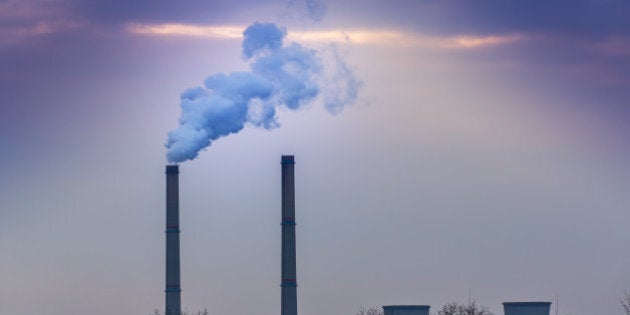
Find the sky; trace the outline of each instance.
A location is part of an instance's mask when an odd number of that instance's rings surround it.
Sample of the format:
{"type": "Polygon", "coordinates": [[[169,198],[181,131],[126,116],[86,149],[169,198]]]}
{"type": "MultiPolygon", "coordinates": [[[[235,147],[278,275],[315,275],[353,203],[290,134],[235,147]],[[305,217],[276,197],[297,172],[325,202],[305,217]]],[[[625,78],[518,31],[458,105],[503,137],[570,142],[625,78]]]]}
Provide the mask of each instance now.
{"type": "MultiPolygon", "coordinates": [[[[255,22],[271,22],[286,30],[285,45],[296,42],[304,49],[316,52],[326,70],[344,65],[357,83],[358,96],[332,112],[321,97],[309,99],[295,109],[280,102],[275,108],[277,127],[268,129],[248,121],[240,131],[217,139],[193,160],[180,163],[182,306],[192,311],[207,308],[212,315],[278,314],[280,309],[280,155],[295,154],[298,306],[300,314],[355,314],[360,307],[400,304],[428,304],[435,310],[447,302],[473,299],[500,315],[505,301],[551,301],[561,314],[623,314],[618,299],[630,290],[630,228],[630,136],[630,2],[622,0],[534,1],[313,1],[173,1],[0,0],[0,263],[0,314],[147,314],[164,306],[164,195],[167,133],[179,127],[183,91],[204,85],[209,76],[252,70],[252,64],[242,52],[243,31],[255,22]]],[[[321,94],[340,87],[319,80],[321,94]]]]}

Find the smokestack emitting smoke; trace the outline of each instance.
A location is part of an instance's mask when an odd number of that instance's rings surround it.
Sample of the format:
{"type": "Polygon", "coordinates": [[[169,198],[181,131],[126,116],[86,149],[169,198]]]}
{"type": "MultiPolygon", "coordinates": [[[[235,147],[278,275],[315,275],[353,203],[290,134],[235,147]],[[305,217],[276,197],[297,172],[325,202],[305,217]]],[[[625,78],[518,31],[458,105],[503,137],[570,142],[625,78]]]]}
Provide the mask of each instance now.
{"type": "Polygon", "coordinates": [[[179,170],[177,165],[167,165],[166,168],[166,260],[165,309],[165,315],[181,315],[181,298],[180,275],[179,235],[179,199],[178,178],[179,170]]]}
{"type": "Polygon", "coordinates": [[[181,94],[181,115],[178,128],[169,132],[166,144],[168,161],[176,163],[194,159],[200,151],[219,138],[242,130],[247,123],[267,129],[279,127],[275,110],[282,106],[291,110],[296,110],[320,97],[327,110],[333,114],[341,112],[344,106],[356,100],[361,83],[355,79],[351,70],[335,50],[330,56],[330,60],[322,60],[323,52],[306,48],[296,43],[285,44],[286,30],[272,23],[255,22],[243,32],[242,53],[243,57],[249,64],[251,71],[212,75],[205,80],[204,87],[190,88],[181,94]]]}
{"type": "Polygon", "coordinates": [[[284,156],[281,157],[282,175],[281,183],[282,197],[282,220],[281,224],[282,228],[281,271],[281,315],[297,315],[297,296],[296,263],[295,212],[294,163],[294,156],[290,155],[284,156]]]}

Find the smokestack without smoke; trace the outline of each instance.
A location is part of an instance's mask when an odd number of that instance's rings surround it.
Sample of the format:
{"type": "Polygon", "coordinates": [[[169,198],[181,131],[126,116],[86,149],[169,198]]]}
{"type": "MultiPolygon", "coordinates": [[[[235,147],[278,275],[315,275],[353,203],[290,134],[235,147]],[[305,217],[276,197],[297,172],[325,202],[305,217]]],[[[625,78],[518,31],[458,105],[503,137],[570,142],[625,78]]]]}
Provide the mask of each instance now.
{"type": "Polygon", "coordinates": [[[295,198],[294,175],[294,155],[284,155],[281,157],[282,175],[282,220],[281,224],[282,228],[281,287],[281,315],[297,315],[297,292],[296,269],[296,247],[295,228],[296,224],[295,217],[295,198]]]}
{"type": "Polygon", "coordinates": [[[180,275],[180,265],[179,236],[180,232],[179,225],[179,195],[178,180],[179,170],[178,165],[167,165],[166,170],[166,268],[165,301],[165,315],[181,315],[181,298],[180,275]]]}

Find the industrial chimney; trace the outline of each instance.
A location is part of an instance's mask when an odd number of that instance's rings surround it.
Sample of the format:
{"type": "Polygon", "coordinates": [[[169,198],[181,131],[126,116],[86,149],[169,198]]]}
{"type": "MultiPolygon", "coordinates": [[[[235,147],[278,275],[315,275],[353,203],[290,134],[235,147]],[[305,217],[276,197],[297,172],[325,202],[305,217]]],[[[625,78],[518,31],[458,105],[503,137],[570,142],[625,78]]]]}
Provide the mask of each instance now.
{"type": "Polygon", "coordinates": [[[166,262],[165,309],[165,315],[181,315],[181,296],[180,277],[179,228],[179,199],[178,176],[179,172],[178,165],[167,165],[166,170],[166,262]]]}
{"type": "Polygon", "coordinates": [[[429,311],[430,307],[429,305],[390,305],[388,306],[383,306],[384,315],[429,315],[429,311]]]}
{"type": "Polygon", "coordinates": [[[503,302],[504,310],[504,315],[549,315],[551,302],[503,302]]]}
{"type": "Polygon", "coordinates": [[[282,229],[281,278],[281,315],[297,315],[297,292],[296,269],[295,207],[294,167],[294,155],[284,155],[281,157],[282,175],[282,219],[281,223],[282,229]]]}

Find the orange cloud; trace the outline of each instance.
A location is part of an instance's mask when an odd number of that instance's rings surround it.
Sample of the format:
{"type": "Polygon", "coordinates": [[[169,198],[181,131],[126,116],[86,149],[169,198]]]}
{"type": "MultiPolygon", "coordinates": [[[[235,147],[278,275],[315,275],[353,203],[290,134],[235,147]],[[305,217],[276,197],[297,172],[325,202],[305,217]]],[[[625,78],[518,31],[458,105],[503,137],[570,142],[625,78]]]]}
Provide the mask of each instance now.
{"type": "MultiPolygon", "coordinates": [[[[430,36],[418,33],[395,30],[350,29],[346,30],[322,30],[294,31],[288,32],[288,39],[303,42],[342,42],[369,45],[392,45],[410,47],[415,46],[442,49],[469,49],[508,44],[522,40],[524,36],[518,35],[468,36],[442,37],[430,36]]],[[[185,36],[215,38],[236,39],[242,37],[242,32],[247,26],[229,26],[221,25],[215,26],[171,23],[163,24],[142,24],[134,23],[127,26],[127,30],[131,33],[141,35],[164,36],[185,36]]]]}

